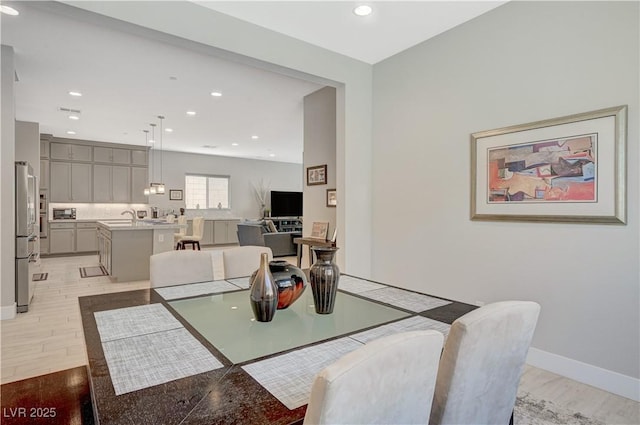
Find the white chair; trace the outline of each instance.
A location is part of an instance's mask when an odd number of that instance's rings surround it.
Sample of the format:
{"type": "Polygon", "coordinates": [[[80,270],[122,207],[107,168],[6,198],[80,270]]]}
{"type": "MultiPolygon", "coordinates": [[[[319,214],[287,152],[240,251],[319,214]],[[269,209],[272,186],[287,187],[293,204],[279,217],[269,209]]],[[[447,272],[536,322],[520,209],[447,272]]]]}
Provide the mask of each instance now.
{"type": "Polygon", "coordinates": [[[514,301],[508,301],[489,304],[464,315],[456,320],[451,326],[440,362],[430,421],[431,425],[450,424],[508,424],[514,407],[519,382],[536,325],[540,309],[540,305],[534,302],[514,301]]]}
{"type": "Polygon", "coordinates": [[[437,372],[438,362],[442,350],[443,335],[436,330],[409,332],[391,335],[371,342],[343,357],[319,373],[313,382],[310,399],[303,424],[428,424],[437,372]]]}
{"type": "Polygon", "coordinates": [[[270,262],[273,258],[272,250],[268,247],[258,246],[243,246],[223,250],[222,254],[223,260],[224,275],[225,279],[249,276],[256,270],[259,268],[261,254],[265,252],[268,253],[270,262]]]}
{"type": "Polygon", "coordinates": [[[176,251],[174,250],[152,255],[150,258],[150,287],[156,287],[171,286],[192,283],[212,281],[214,277],[212,258],[208,251],[202,251],[186,250],[176,251]]]}
{"type": "Polygon", "coordinates": [[[177,249],[186,249],[186,245],[190,244],[193,250],[197,247],[198,250],[200,250],[200,240],[202,240],[204,233],[204,217],[195,217],[192,222],[192,235],[185,235],[179,240],[177,245],[177,249]]]}
{"type": "Polygon", "coordinates": [[[177,224],[184,226],[185,227],[180,227],[177,233],[174,233],[174,243],[176,247],[176,249],[179,249],[178,246],[179,241],[186,235],[186,227],[187,221],[186,216],[182,215],[180,215],[177,219],[177,224]]]}

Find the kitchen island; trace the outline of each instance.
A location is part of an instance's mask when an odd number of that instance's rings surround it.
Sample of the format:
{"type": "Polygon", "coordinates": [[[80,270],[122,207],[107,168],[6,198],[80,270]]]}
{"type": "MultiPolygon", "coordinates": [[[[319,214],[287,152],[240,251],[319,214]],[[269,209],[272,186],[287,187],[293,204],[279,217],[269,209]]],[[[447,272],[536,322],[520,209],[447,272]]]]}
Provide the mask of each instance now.
{"type": "Polygon", "coordinates": [[[174,236],[182,226],[176,223],[169,223],[159,220],[143,220],[137,221],[107,220],[97,222],[98,248],[100,265],[106,269],[112,280],[121,282],[145,280],[149,279],[149,259],[151,255],[172,250],[174,249],[174,236]]]}

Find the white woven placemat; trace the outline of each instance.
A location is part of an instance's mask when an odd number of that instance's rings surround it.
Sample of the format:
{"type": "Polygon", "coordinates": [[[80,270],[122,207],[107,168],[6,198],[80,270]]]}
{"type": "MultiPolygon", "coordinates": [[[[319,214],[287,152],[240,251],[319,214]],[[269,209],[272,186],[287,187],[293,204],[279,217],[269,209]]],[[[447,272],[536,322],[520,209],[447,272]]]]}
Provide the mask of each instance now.
{"type": "Polygon", "coordinates": [[[421,312],[445,305],[451,304],[451,302],[426,295],[408,291],[402,289],[390,287],[359,293],[359,295],[411,311],[416,312],[421,312]]]}
{"type": "Polygon", "coordinates": [[[123,394],[216,369],[224,366],[184,328],[170,330],[104,342],[103,349],[116,395],[123,394]]]}
{"type": "Polygon", "coordinates": [[[362,343],[366,343],[382,337],[398,333],[404,332],[426,330],[436,330],[442,333],[446,339],[451,325],[431,319],[419,316],[414,316],[409,318],[404,319],[352,335],[350,337],[362,343]]]}
{"type": "Polygon", "coordinates": [[[358,294],[368,291],[385,288],[388,286],[368,281],[363,279],[345,275],[341,275],[339,280],[338,289],[348,292],[358,294]]]}
{"type": "Polygon", "coordinates": [[[97,312],[94,313],[98,331],[102,342],[174,329],[184,327],[162,304],[156,303],[152,304],[97,312]]]}
{"type": "Polygon", "coordinates": [[[360,343],[350,338],[341,338],[260,361],[241,367],[289,409],[294,409],[308,403],[312,384],[317,373],[346,354],[362,346],[360,343]]]}
{"type": "Polygon", "coordinates": [[[250,277],[239,277],[241,278],[225,279],[229,282],[243,289],[247,289],[251,286],[249,281],[250,277]]]}
{"type": "Polygon", "coordinates": [[[214,281],[188,284],[166,287],[152,288],[166,300],[171,300],[196,296],[210,294],[227,292],[241,289],[241,288],[225,280],[214,281]]]}

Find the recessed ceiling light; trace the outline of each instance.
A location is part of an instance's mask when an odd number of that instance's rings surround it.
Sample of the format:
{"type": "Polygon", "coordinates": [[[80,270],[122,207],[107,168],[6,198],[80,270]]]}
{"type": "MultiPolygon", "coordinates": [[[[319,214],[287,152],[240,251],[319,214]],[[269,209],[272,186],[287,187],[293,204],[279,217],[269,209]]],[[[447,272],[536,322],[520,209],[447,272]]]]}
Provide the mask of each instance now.
{"type": "Polygon", "coordinates": [[[232,143],[232,146],[239,146],[239,143],[234,143],[236,142],[232,143]]]}
{"type": "Polygon", "coordinates": [[[186,114],[190,116],[195,116],[196,114],[196,112],[194,111],[187,111],[186,114]]]}
{"type": "Polygon", "coordinates": [[[222,93],[214,91],[215,92],[211,92],[211,96],[216,97],[221,97],[222,95],[222,93]]]}
{"type": "Polygon", "coordinates": [[[77,133],[75,131],[69,130],[65,132],[67,133],[65,134],[74,135],[77,133]]]}
{"type": "Polygon", "coordinates": [[[68,118],[72,120],[79,120],[79,117],[76,115],[69,115],[68,118]]]}
{"type": "Polygon", "coordinates": [[[68,94],[75,97],[81,97],[82,95],[82,93],[77,91],[69,91],[68,94]]]}
{"type": "Polygon", "coordinates": [[[3,5],[0,5],[0,12],[8,15],[15,16],[19,15],[19,12],[15,9],[11,7],[3,5]]]}
{"type": "Polygon", "coordinates": [[[173,132],[173,129],[171,128],[167,128],[166,127],[165,132],[169,132],[169,133],[173,132]]]}
{"type": "Polygon", "coordinates": [[[268,157],[275,157],[276,155],[272,153],[268,155],[270,156],[268,157]]]}
{"type": "Polygon", "coordinates": [[[155,142],[155,140],[153,139],[149,139],[148,142],[150,144],[154,144],[155,142]]]}
{"type": "Polygon", "coordinates": [[[359,16],[367,16],[371,14],[372,13],[372,9],[370,6],[366,5],[360,5],[353,9],[354,14],[358,15],[359,16]]]}
{"type": "Polygon", "coordinates": [[[255,135],[253,135],[252,134],[251,139],[255,140],[259,139],[259,136],[255,135]]]}

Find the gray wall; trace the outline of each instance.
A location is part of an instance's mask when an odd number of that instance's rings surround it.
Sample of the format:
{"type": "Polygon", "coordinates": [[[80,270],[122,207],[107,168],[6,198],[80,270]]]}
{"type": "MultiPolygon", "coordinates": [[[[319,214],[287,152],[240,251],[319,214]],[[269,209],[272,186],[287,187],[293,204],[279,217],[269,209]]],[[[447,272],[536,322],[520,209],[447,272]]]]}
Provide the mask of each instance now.
{"type": "Polygon", "coordinates": [[[15,307],[15,226],[14,211],[15,173],[14,169],[15,147],[15,119],[14,96],[14,52],[12,47],[1,45],[1,120],[0,161],[0,207],[0,315],[1,319],[12,318],[16,314],[15,307]]]}
{"type": "Polygon", "coordinates": [[[326,189],[336,189],[336,90],[332,87],[326,87],[304,97],[304,151],[303,155],[304,169],[304,221],[303,234],[307,236],[311,234],[313,222],[329,222],[329,230],[328,237],[331,238],[336,225],[336,208],[326,206],[326,189]],[[306,173],[307,167],[327,164],[327,184],[308,186],[306,173]]]}
{"type": "MultiPolygon", "coordinates": [[[[169,201],[169,189],[184,189],[185,173],[220,175],[226,175],[230,176],[231,211],[220,211],[220,215],[230,215],[241,218],[258,218],[260,209],[254,194],[253,185],[262,180],[269,185],[269,190],[302,191],[302,165],[298,164],[207,155],[194,154],[165,151],[163,155],[163,179],[166,186],[166,193],[162,195],[149,195],[149,206],[156,206],[163,209],[174,209],[178,211],[180,207],[184,207],[184,201],[169,201]]],[[[208,215],[215,216],[218,211],[210,210],[208,215]]],[[[195,214],[195,210],[187,211],[190,216],[195,214]]]]}
{"type": "Polygon", "coordinates": [[[372,273],[375,279],[441,296],[473,303],[513,299],[535,300],[543,306],[533,344],[544,361],[578,368],[587,363],[595,375],[604,369],[623,375],[620,379],[637,398],[640,371],[639,262],[639,130],[639,2],[511,2],[374,66],[373,232],[372,273]],[[491,222],[472,222],[469,218],[470,186],[470,133],[599,109],[628,104],[628,225],[491,222]]]}

